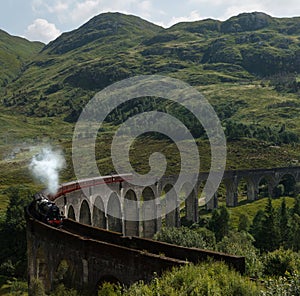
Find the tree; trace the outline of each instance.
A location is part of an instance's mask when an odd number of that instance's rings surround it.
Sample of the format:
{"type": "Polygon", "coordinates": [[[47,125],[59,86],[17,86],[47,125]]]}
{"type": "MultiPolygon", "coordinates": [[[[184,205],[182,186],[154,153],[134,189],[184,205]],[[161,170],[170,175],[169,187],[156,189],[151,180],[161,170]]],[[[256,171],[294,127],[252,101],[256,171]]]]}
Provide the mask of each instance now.
{"type": "Polygon", "coordinates": [[[32,194],[29,189],[25,186],[19,185],[21,186],[13,187],[9,188],[6,192],[9,198],[9,204],[7,208],[6,215],[5,223],[1,226],[0,237],[2,245],[0,252],[0,263],[7,262],[10,260],[15,267],[15,275],[20,276],[24,276],[26,268],[26,260],[23,259],[26,258],[26,222],[24,216],[24,207],[30,203],[32,194]]]}
{"type": "Polygon", "coordinates": [[[259,250],[254,247],[253,244],[254,239],[248,232],[242,231],[243,232],[230,231],[228,236],[224,237],[217,245],[217,250],[223,252],[234,255],[245,256],[246,270],[246,275],[253,277],[258,277],[261,275],[263,267],[259,257],[259,250]]]}
{"type": "Polygon", "coordinates": [[[289,242],[289,247],[294,251],[299,251],[300,249],[300,216],[297,214],[293,214],[291,221],[291,228],[289,242]]]}
{"type": "Polygon", "coordinates": [[[286,203],[285,199],[283,199],[279,210],[279,227],[280,241],[280,245],[282,246],[286,246],[288,243],[289,238],[290,234],[289,217],[286,205],[286,203]]]}
{"type": "Polygon", "coordinates": [[[209,222],[209,229],[213,231],[215,233],[216,239],[217,242],[222,240],[224,236],[228,235],[229,229],[229,220],[230,216],[228,211],[226,207],[224,206],[223,206],[219,208],[221,209],[214,209],[212,213],[212,216],[209,222]]]}
{"type": "Polygon", "coordinates": [[[273,207],[271,198],[268,198],[268,200],[267,204],[265,208],[262,224],[262,234],[264,239],[261,242],[260,249],[263,251],[273,251],[278,248],[279,244],[279,233],[278,228],[276,224],[276,218],[275,211],[273,207]]]}
{"type": "Polygon", "coordinates": [[[253,219],[252,224],[250,227],[250,233],[256,238],[261,230],[262,226],[262,222],[264,214],[264,211],[262,210],[258,210],[256,214],[253,219]]]}
{"type": "Polygon", "coordinates": [[[248,216],[244,214],[241,214],[239,218],[238,230],[239,232],[244,231],[248,232],[247,231],[249,230],[250,224],[248,216]]]}
{"type": "Polygon", "coordinates": [[[259,210],[253,220],[253,223],[251,227],[251,233],[255,240],[254,245],[262,251],[266,252],[268,251],[272,251],[278,248],[280,240],[279,233],[275,211],[273,207],[271,198],[269,198],[266,206],[264,211],[259,210]]]}
{"type": "Polygon", "coordinates": [[[260,295],[261,288],[255,283],[237,273],[229,268],[224,263],[211,261],[209,262],[203,262],[196,265],[190,264],[174,268],[170,271],[165,272],[161,277],[154,277],[150,283],[146,284],[142,281],[137,282],[128,288],[108,283],[99,288],[98,295],[103,296],[122,295],[126,296],[141,295],[222,295],[238,295],[249,296],[260,295]]]}
{"type": "Polygon", "coordinates": [[[253,236],[255,240],[254,243],[255,247],[260,248],[261,245],[263,240],[262,227],[263,219],[264,215],[264,211],[263,210],[259,210],[256,214],[253,220],[252,224],[250,228],[250,232],[253,236]]]}

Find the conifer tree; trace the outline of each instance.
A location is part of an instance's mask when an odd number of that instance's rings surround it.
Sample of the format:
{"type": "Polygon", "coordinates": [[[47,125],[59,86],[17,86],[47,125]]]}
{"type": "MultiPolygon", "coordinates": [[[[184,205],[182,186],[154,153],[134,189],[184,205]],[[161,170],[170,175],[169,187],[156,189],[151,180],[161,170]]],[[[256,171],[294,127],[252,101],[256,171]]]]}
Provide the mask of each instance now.
{"type": "Polygon", "coordinates": [[[276,250],[279,246],[279,231],[275,211],[273,207],[271,198],[269,198],[266,206],[264,211],[261,210],[257,212],[256,216],[253,220],[253,224],[251,228],[251,232],[255,240],[254,245],[262,251],[266,252],[276,250]]]}
{"type": "Polygon", "coordinates": [[[255,240],[254,245],[256,247],[260,249],[260,247],[264,238],[262,234],[262,226],[264,214],[264,212],[263,210],[259,210],[253,219],[252,224],[250,228],[250,232],[253,236],[255,240]]]}
{"type": "Polygon", "coordinates": [[[249,219],[247,215],[243,214],[241,214],[239,218],[238,230],[239,232],[244,231],[248,232],[249,228],[249,219]]]}
{"type": "Polygon", "coordinates": [[[221,241],[223,237],[227,235],[229,231],[229,220],[230,216],[228,211],[226,207],[224,206],[223,206],[218,209],[213,210],[211,220],[210,218],[209,225],[209,229],[213,231],[215,233],[216,241],[221,241]]]}
{"type": "Polygon", "coordinates": [[[289,241],[289,247],[293,249],[295,251],[299,251],[300,249],[300,196],[298,195],[295,199],[294,205],[291,212],[290,226],[289,241]]]}
{"type": "Polygon", "coordinates": [[[11,187],[6,190],[6,194],[8,195],[9,199],[9,204],[7,208],[6,215],[5,223],[0,226],[0,239],[1,243],[0,254],[0,264],[7,262],[7,263],[12,262],[15,269],[15,275],[19,276],[23,276],[25,272],[26,266],[26,260],[23,259],[26,258],[26,222],[24,218],[24,207],[30,203],[31,199],[31,193],[29,189],[25,186],[19,185],[20,186],[11,187]]]}
{"type": "Polygon", "coordinates": [[[292,217],[291,222],[291,228],[289,242],[289,247],[294,251],[299,251],[300,249],[300,216],[296,214],[295,213],[292,217]]]}
{"type": "Polygon", "coordinates": [[[282,246],[287,246],[289,238],[290,227],[289,226],[289,217],[285,199],[283,199],[279,210],[279,226],[280,244],[282,246]]]}
{"type": "Polygon", "coordinates": [[[268,198],[268,201],[266,206],[265,209],[262,226],[262,236],[263,234],[264,238],[262,241],[261,250],[264,251],[272,251],[276,250],[279,246],[279,233],[276,221],[276,216],[275,211],[273,207],[271,198],[268,198]]]}

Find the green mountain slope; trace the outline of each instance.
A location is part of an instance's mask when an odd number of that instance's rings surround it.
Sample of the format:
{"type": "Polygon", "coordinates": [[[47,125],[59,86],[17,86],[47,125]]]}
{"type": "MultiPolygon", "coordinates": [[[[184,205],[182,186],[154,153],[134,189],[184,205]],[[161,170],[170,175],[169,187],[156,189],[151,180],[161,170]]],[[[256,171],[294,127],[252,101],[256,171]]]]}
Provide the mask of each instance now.
{"type": "Polygon", "coordinates": [[[37,42],[31,42],[25,39],[18,37],[12,36],[1,30],[0,31],[0,63],[1,67],[0,80],[0,86],[3,87],[9,83],[13,79],[17,77],[24,69],[26,63],[43,48],[44,44],[37,42]]]}
{"type": "Polygon", "coordinates": [[[83,105],[95,92],[116,81],[139,74],[157,74],[168,75],[185,81],[195,86],[208,85],[226,82],[231,83],[246,83],[281,73],[298,73],[300,68],[300,46],[299,31],[300,18],[279,19],[257,12],[241,14],[224,22],[209,19],[195,22],[178,24],[168,29],[161,28],[137,17],[118,13],[108,13],[97,16],[76,30],[63,34],[44,48],[28,65],[20,77],[7,88],[7,93],[3,98],[5,106],[12,107],[26,115],[47,116],[61,115],[76,121],[76,115],[83,105]]]}
{"type": "Polygon", "coordinates": [[[148,48],[147,53],[170,54],[182,60],[191,61],[204,65],[204,70],[217,70],[218,72],[231,73],[233,77],[241,77],[241,71],[245,71],[259,77],[271,75],[282,71],[287,72],[299,71],[300,61],[299,37],[300,31],[300,18],[280,19],[271,17],[265,14],[256,12],[241,14],[226,21],[222,22],[214,20],[207,20],[188,23],[182,23],[175,25],[166,31],[169,36],[173,36],[173,39],[170,43],[163,40],[164,32],[162,34],[161,42],[154,43],[152,48],[148,48]],[[185,36],[185,41],[181,37],[185,36]]]}
{"type": "Polygon", "coordinates": [[[8,93],[4,98],[4,106],[13,107],[29,116],[33,115],[42,116],[46,115],[51,116],[59,114],[71,114],[83,100],[87,100],[91,95],[91,91],[98,90],[118,80],[128,77],[131,72],[131,67],[135,68],[137,63],[135,56],[132,50],[136,47],[146,38],[150,38],[159,32],[162,28],[134,16],[124,15],[117,13],[108,13],[96,17],[78,29],[62,35],[43,49],[28,65],[26,70],[20,78],[10,85],[8,93]]]}
{"type": "MultiPolygon", "coordinates": [[[[34,117],[55,117],[70,122],[76,121],[84,105],[96,92],[117,81],[140,74],[157,74],[166,75],[183,80],[196,87],[204,93],[213,105],[221,119],[229,140],[237,140],[243,138],[252,138],[269,142],[273,144],[292,143],[298,142],[300,138],[300,126],[297,122],[300,105],[298,101],[300,59],[299,18],[274,18],[263,13],[256,12],[241,14],[223,22],[209,19],[195,22],[177,24],[167,30],[134,16],[117,13],[108,13],[97,16],[76,30],[63,34],[44,48],[26,67],[21,76],[8,86],[3,97],[4,106],[15,112],[34,117]]],[[[122,120],[134,114],[135,110],[150,110],[153,106],[134,101],[123,113],[122,120]]],[[[109,120],[120,119],[117,110],[109,120]]],[[[202,135],[198,132],[197,137],[202,135]]]]}
{"type": "MultiPolygon", "coordinates": [[[[234,168],[290,165],[299,161],[300,141],[299,101],[300,37],[300,18],[274,18],[260,12],[241,14],[223,22],[210,19],[194,22],[176,24],[167,30],[134,16],[117,13],[108,13],[97,16],[76,30],[63,34],[32,57],[22,70],[21,74],[0,91],[2,105],[0,109],[6,132],[0,131],[0,138],[8,142],[11,148],[16,138],[49,138],[65,147],[69,153],[73,125],[85,104],[98,91],[115,82],[131,76],[143,74],[160,74],[180,79],[189,83],[202,92],[211,103],[221,119],[228,141],[228,167],[234,168]],[[16,122],[15,127],[10,124],[16,122]]],[[[141,110],[145,111],[153,109],[153,103],[137,101],[123,109],[122,117],[119,109],[107,119],[112,122],[115,118],[118,123],[141,110]]],[[[110,173],[109,146],[109,140],[105,139],[104,148],[99,154],[100,166],[110,173]]],[[[141,167],[141,160],[149,156],[144,148],[145,155],[134,155],[137,169],[141,167]]],[[[209,149],[204,137],[198,130],[199,141],[205,141],[203,153],[209,149]]],[[[164,141],[165,152],[173,149],[169,142],[164,141]]],[[[209,168],[209,156],[204,156],[205,169],[209,168]]],[[[171,109],[162,102],[158,101],[162,110],[171,109]]],[[[159,139],[152,139],[153,147],[159,147],[159,139]]],[[[66,180],[71,177],[71,168],[67,168],[66,180]]],[[[171,162],[178,164],[176,157],[171,154],[171,162]]],[[[147,165],[140,170],[147,171],[147,165]]]]}

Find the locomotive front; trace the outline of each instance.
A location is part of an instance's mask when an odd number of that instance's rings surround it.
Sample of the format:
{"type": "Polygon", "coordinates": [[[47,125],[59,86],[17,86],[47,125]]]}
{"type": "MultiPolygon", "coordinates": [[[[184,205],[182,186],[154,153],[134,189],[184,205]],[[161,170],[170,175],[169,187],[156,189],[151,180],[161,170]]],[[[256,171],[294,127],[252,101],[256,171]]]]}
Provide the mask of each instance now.
{"type": "Polygon", "coordinates": [[[35,212],[37,216],[38,219],[52,226],[58,227],[63,224],[62,223],[63,221],[63,217],[60,213],[59,207],[53,202],[49,200],[48,199],[47,197],[40,193],[39,193],[34,196],[35,210],[35,212]]]}

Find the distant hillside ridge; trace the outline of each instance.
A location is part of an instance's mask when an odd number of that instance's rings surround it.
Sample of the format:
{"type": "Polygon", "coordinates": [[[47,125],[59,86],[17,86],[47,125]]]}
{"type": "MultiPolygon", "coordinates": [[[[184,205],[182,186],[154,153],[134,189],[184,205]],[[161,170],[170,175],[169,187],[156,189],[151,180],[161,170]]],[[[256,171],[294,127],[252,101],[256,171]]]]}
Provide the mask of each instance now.
{"type": "Polygon", "coordinates": [[[43,48],[44,44],[40,42],[31,42],[25,39],[20,37],[12,36],[4,31],[0,29],[0,63],[1,67],[0,80],[0,87],[3,87],[9,83],[13,79],[17,77],[25,66],[32,58],[35,55],[43,48]]]}
{"type": "MultiPolygon", "coordinates": [[[[135,16],[118,13],[107,13],[98,15],[77,29],[63,34],[42,48],[40,44],[26,42],[20,39],[18,44],[28,43],[31,49],[26,57],[28,62],[22,65],[22,70],[8,72],[13,79],[5,89],[1,96],[4,107],[27,116],[49,117],[58,116],[70,122],[75,122],[84,105],[96,92],[117,81],[137,75],[157,74],[170,76],[184,81],[196,87],[226,83],[237,83],[246,85],[256,80],[276,78],[276,90],[285,90],[296,94],[300,87],[298,78],[300,66],[300,17],[288,18],[275,18],[260,12],[238,14],[225,21],[221,21],[209,19],[192,22],[184,22],[165,29],[135,16]],[[281,85],[282,77],[288,77],[285,82],[281,85]]],[[[276,105],[278,102],[269,102],[280,108],[285,105],[276,105]]],[[[12,55],[17,61],[18,53],[12,55]]],[[[0,37],[0,43],[4,38],[3,33],[0,37]]],[[[249,102],[240,105],[245,107],[249,102]]]]}
{"type": "Polygon", "coordinates": [[[197,21],[189,22],[182,22],[174,25],[167,30],[185,30],[194,33],[204,33],[208,31],[216,31],[222,33],[229,33],[253,31],[269,28],[285,34],[294,35],[300,34],[300,17],[286,18],[276,18],[266,14],[262,12],[254,12],[250,13],[242,13],[236,16],[234,16],[225,21],[221,21],[212,19],[206,19],[197,21]]]}
{"type": "Polygon", "coordinates": [[[67,52],[84,46],[91,43],[102,44],[106,42],[107,38],[111,38],[110,41],[115,41],[120,38],[120,39],[130,36],[132,39],[132,46],[139,40],[155,34],[163,28],[142,19],[136,16],[117,13],[105,13],[94,17],[89,21],[77,29],[70,32],[64,33],[55,40],[46,45],[43,50],[44,51],[50,54],[63,54],[67,52]]]}

